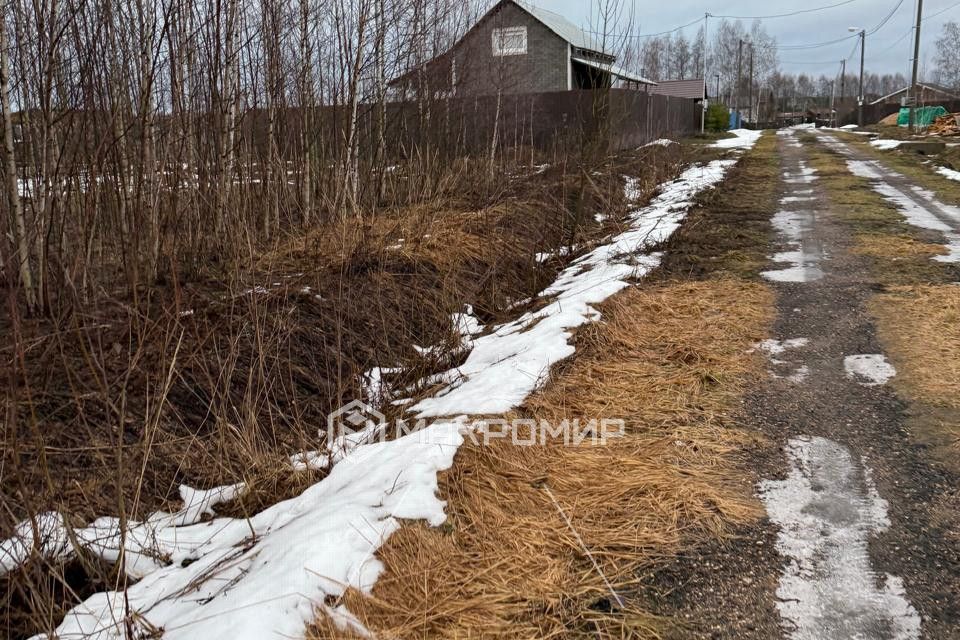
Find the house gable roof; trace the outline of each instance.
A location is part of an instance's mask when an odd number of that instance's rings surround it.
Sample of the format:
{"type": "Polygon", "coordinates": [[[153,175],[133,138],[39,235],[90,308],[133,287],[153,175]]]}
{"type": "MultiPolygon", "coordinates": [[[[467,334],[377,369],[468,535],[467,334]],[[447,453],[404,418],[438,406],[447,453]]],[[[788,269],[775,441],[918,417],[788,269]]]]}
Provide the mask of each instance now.
{"type": "MultiPolygon", "coordinates": [[[[917,83],[918,87],[937,93],[941,93],[950,98],[958,98],[954,91],[944,86],[932,83],[917,83]]],[[[872,105],[881,103],[898,95],[906,93],[910,87],[904,87],[878,99],[870,103],[872,105]]]]}
{"type": "Polygon", "coordinates": [[[539,7],[525,0],[505,0],[516,5],[535,18],[554,33],[567,42],[577,48],[610,56],[614,55],[604,49],[603,43],[598,41],[590,32],[576,26],[560,14],[539,7]]]}

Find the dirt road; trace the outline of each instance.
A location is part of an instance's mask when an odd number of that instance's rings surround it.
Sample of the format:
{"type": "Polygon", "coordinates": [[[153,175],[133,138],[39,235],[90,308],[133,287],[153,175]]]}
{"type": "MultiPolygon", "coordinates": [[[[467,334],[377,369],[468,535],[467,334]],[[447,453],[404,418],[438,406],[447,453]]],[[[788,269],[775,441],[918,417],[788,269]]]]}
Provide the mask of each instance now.
{"type": "Polygon", "coordinates": [[[897,370],[889,360],[869,309],[870,300],[882,287],[855,246],[861,230],[845,218],[845,209],[836,202],[835,176],[828,189],[812,157],[825,152],[853,176],[869,180],[870,187],[911,224],[946,247],[936,259],[949,264],[960,229],[960,210],[869,157],[864,150],[828,135],[787,130],[777,135],[784,193],[773,221],[781,245],[771,250],[772,266],[761,274],[777,291],[775,335],[759,347],[769,359],[769,378],[748,395],[739,419],[775,441],[778,453],[756,461],[759,479],[757,490],[768,514],[762,525],[742,532],[740,538],[680,562],[667,578],[681,594],[677,605],[692,627],[680,637],[900,640],[960,638],[960,558],[955,517],[943,517],[944,512],[956,513],[959,477],[932,454],[910,429],[911,406],[893,386],[897,370]]]}

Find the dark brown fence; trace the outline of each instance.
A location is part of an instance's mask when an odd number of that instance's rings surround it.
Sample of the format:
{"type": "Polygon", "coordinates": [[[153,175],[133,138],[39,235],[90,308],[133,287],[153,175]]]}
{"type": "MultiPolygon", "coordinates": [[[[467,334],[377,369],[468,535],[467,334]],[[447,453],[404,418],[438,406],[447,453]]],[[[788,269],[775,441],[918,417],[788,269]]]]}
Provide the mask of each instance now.
{"type": "MultiPolygon", "coordinates": [[[[427,152],[443,156],[488,153],[495,143],[498,148],[530,146],[547,151],[581,148],[586,145],[595,145],[611,150],[635,147],[662,137],[686,135],[700,130],[700,107],[693,100],[656,95],[634,90],[612,89],[608,90],[580,90],[544,93],[443,99],[389,103],[383,112],[375,105],[359,105],[354,133],[360,157],[372,157],[382,132],[388,156],[396,158],[427,152]]],[[[346,107],[322,107],[314,117],[316,135],[323,154],[329,157],[343,157],[352,115],[346,107]]],[[[265,118],[260,113],[247,118],[247,125],[258,130],[253,137],[259,143],[265,139],[265,118]]],[[[300,119],[297,110],[286,110],[287,121],[295,123],[300,119]]],[[[300,144],[292,134],[285,142],[290,149],[300,144]]]]}

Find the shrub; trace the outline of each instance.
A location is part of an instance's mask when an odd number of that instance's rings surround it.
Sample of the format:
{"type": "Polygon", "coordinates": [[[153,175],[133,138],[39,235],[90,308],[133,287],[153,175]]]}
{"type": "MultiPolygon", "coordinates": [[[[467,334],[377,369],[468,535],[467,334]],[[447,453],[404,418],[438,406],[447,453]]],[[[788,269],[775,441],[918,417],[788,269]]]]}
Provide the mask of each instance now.
{"type": "Polygon", "coordinates": [[[710,131],[727,131],[729,128],[729,109],[723,104],[715,103],[709,105],[706,117],[706,129],[710,131]]]}

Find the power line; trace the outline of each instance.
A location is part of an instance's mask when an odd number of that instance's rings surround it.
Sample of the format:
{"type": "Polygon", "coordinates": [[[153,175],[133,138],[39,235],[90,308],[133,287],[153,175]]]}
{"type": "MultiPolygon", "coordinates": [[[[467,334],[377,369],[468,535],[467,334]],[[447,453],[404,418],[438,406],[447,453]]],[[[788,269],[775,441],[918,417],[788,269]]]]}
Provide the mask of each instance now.
{"type": "MultiPolygon", "coordinates": [[[[656,33],[644,34],[628,34],[618,37],[647,38],[656,37],[664,35],[669,35],[703,21],[706,19],[702,17],[679,27],[666,31],[656,33]]],[[[592,35],[605,35],[597,32],[588,31],[586,32],[592,35]]]]}
{"type": "Polygon", "coordinates": [[[867,33],[867,35],[873,35],[876,33],[886,25],[888,21],[892,18],[902,5],[904,0],[899,0],[892,10],[887,15],[881,22],[877,27],[867,33]]]}
{"type": "Polygon", "coordinates": [[[802,50],[820,48],[836,44],[855,38],[859,38],[858,33],[853,35],[847,36],[829,41],[817,43],[792,45],[772,45],[768,48],[780,50],[802,50]]]}
{"type": "MultiPolygon", "coordinates": [[[[822,11],[850,4],[860,0],[844,0],[840,2],[819,7],[799,10],[786,13],[757,16],[743,16],[706,14],[712,18],[747,20],[760,20],[781,18],[822,11]]],[[[668,30],[654,33],[638,34],[613,34],[583,29],[584,33],[596,36],[604,36],[616,38],[632,38],[636,39],[657,37],[665,35],[670,35],[706,20],[702,17],[681,26],[668,30]]]]}
{"type": "Polygon", "coordinates": [[[761,16],[746,16],[724,15],[712,15],[712,17],[731,19],[770,19],[788,17],[830,9],[850,4],[858,0],[845,0],[835,4],[814,8],[798,10],[786,13],[761,16]]]}
{"type": "Polygon", "coordinates": [[[960,2],[958,2],[949,6],[942,10],[927,16],[923,18],[923,22],[929,19],[933,18],[942,14],[956,7],[960,6],[960,2]]]}
{"type": "MultiPolygon", "coordinates": [[[[774,45],[767,48],[785,51],[806,50],[826,47],[856,38],[858,41],[857,46],[859,46],[859,33],[858,33],[833,40],[818,43],[794,45],[774,45]]],[[[875,28],[866,32],[869,35],[873,35],[882,29],[896,13],[902,5],[904,0],[899,0],[892,9],[875,28]]],[[[857,51],[855,47],[854,53],[857,51]]]]}

